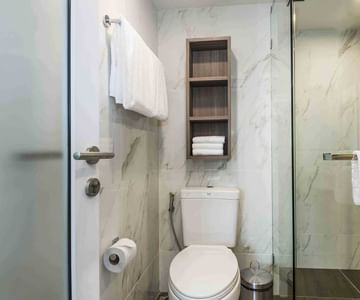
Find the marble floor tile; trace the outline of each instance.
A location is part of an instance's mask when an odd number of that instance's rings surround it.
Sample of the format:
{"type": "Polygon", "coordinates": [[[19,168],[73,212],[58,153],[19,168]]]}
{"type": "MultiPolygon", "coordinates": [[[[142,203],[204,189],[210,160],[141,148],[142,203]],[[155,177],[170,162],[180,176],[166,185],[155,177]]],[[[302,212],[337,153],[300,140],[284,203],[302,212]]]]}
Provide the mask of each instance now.
{"type": "Polygon", "coordinates": [[[342,274],[349,280],[350,280],[355,287],[359,290],[360,290],[360,270],[341,270],[342,274]]]}
{"type": "Polygon", "coordinates": [[[343,274],[339,270],[331,269],[296,269],[295,283],[296,283],[295,287],[297,296],[313,297],[340,298],[360,298],[360,293],[354,287],[349,280],[347,280],[343,274]]]}

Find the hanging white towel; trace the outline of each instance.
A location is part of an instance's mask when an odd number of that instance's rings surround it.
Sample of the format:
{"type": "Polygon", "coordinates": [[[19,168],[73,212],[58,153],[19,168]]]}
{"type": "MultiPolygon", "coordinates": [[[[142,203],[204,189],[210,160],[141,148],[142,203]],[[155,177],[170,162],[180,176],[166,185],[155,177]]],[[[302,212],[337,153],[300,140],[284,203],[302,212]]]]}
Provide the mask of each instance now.
{"type": "Polygon", "coordinates": [[[224,144],[222,143],[193,143],[192,146],[193,149],[218,149],[222,150],[224,146],[224,144]]]}
{"type": "Polygon", "coordinates": [[[192,154],[196,156],[201,155],[223,155],[224,151],[219,149],[193,149],[192,154]]]}
{"type": "Polygon", "coordinates": [[[360,205],[360,151],[354,151],[353,153],[354,157],[357,157],[357,160],[353,159],[352,162],[352,191],[353,201],[355,205],[360,205]]]}
{"type": "Polygon", "coordinates": [[[202,136],[198,137],[193,137],[192,142],[195,143],[225,143],[225,136],[202,136]]]}
{"type": "Polygon", "coordinates": [[[121,17],[121,24],[114,24],[114,28],[111,43],[111,62],[110,85],[110,96],[115,98],[116,103],[122,104],[125,109],[132,110],[148,117],[153,117],[163,121],[168,118],[168,104],[166,87],[164,69],[158,57],[154,54],[141,37],[125,18],[121,17]]]}

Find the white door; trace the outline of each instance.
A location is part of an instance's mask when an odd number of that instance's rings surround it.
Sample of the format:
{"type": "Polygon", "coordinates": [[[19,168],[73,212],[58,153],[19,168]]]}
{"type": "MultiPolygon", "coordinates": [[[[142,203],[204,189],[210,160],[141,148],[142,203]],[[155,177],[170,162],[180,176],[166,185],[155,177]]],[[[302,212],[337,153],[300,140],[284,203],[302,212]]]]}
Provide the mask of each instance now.
{"type": "MultiPolygon", "coordinates": [[[[99,59],[98,50],[98,29],[97,0],[78,0],[71,3],[71,152],[86,152],[87,148],[94,146],[99,147],[99,122],[98,63],[99,59]]],[[[99,210],[99,195],[89,197],[85,192],[87,181],[91,178],[98,178],[98,166],[101,162],[92,165],[82,160],[78,161],[72,158],[71,165],[72,229],[72,290],[73,300],[99,300],[99,294],[99,210]]]]}
{"type": "Polygon", "coordinates": [[[4,2],[0,11],[2,23],[0,30],[0,132],[1,149],[0,158],[0,300],[37,299],[68,300],[72,294],[72,300],[99,300],[99,196],[86,196],[85,187],[89,178],[97,178],[97,165],[91,165],[84,161],[76,161],[72,153],[85,151],[89,147],[99,145],[98,60],[98,30],[101,25],[98,21],[96,0],[55,0],[51,1],[35,0],[15,0],[4,2]]]}

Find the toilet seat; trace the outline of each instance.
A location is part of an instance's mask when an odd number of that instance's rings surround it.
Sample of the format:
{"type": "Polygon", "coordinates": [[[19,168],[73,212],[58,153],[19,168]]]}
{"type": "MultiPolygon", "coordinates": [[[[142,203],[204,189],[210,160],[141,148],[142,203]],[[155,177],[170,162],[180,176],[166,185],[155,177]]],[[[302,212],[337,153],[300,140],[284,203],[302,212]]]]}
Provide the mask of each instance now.
{"type": "Polygon", "coordinates": [[[237,260],[231,250],[224,246],[198,246],[192,245],[180,252],[173,260],[170,267],[170,274],[169,287],[176,297],[183,300],[201,299],[214,300],[222,299],[231,292],[239,282],[239,272],[237,260]]]}

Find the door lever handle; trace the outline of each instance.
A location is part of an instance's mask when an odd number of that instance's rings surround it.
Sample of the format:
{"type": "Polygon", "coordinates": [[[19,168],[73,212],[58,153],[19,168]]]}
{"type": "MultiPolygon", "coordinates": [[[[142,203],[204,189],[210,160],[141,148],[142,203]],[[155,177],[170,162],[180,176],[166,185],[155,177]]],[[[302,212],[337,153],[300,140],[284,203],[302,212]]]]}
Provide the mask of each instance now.
{"type": "Polygon", "coordinates": [[[97,146],[93,146],[89,148],[88,147],[87,152],[75,152],[72,157],[76,160],[85,160],[88,164],[92,165],[97,163],[99,160],[104,159],[111,159],[115,157],[115,154],[112,152],[100,152],[100,150],[97,146]]]}

